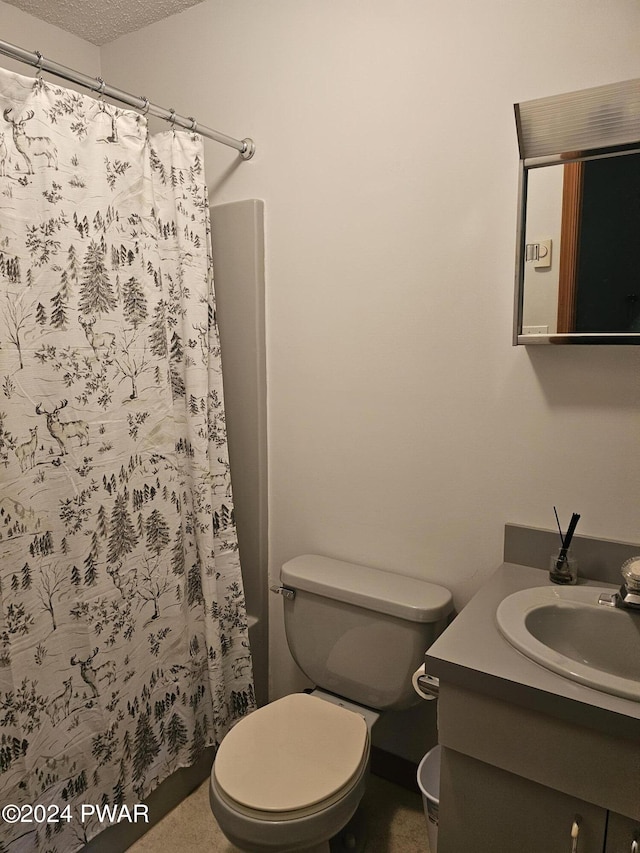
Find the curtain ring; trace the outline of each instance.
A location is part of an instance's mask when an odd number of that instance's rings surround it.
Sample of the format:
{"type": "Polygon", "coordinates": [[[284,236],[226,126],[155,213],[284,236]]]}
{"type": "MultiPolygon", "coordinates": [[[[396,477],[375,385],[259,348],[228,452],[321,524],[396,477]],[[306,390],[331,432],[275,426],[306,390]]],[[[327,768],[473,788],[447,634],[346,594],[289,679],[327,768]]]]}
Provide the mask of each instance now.
{"type": "Polygon", "coordinates": [[[100,84],[98,90],[98,100],[103,101],[106,84],[102,77],[96,77],[97,82],[100,84]]]}
{"type": "Polygon", "coordinates": [[[37,79],[42,80],[42,66],[44,59],[43,54],[37,50],[34,52],[37,57],[37,61],[36,65],[37,69],[36,75],[37,79]]]}
{"type": "Polygon", "coordinates": [[[140,99],[144,102],[144,106],[142,109],[142,114],[145,116],[149,113],[150,103],[148,98],[144,96],[140,96],[140,99]]]}
{"type": "Polygon", "coordinates": [[[197,132],[197,124],[196,120],[193,116],[189,116],[188,118],[191,122],[191,128],[190,128],[193,133],[197,132]]]}
{"type": "Polygon", "coordinates": [[[174,132],[175,132],[175,128],[176,114],[175,109],[171,108],[170,107],[169,114],[170,112],[169,121],[174,132]]]}

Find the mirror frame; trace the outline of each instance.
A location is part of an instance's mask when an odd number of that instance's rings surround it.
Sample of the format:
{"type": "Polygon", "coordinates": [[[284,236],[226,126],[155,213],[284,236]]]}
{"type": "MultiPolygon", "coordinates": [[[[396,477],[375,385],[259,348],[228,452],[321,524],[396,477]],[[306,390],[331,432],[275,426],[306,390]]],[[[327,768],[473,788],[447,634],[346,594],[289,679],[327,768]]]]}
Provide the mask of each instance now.
{"type": "Polygon", "coordinates": [[[640,345],[640,332],[601,333],[568,332],[556,334],[522,335],[526,214],[528,179],[530,170],[546,166],[591,160],[640,152],[640,78],[575,92],[515,104],[514,108],[520,156],[519,171],[513,345],[561,344],[625,344],[640,345]]]}

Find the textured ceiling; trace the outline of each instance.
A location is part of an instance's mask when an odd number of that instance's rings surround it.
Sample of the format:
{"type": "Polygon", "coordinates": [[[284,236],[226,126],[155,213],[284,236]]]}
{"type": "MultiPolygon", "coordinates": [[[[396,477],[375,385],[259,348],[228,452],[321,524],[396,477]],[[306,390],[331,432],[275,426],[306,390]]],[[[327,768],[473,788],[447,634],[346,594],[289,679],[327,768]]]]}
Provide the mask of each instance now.
{"type": "Polygon", "coordinates": [[[94,44],[101,45],[202,2],[202,0],[4,0],[10,4],[40,19],[57,26],[94,44]]]}

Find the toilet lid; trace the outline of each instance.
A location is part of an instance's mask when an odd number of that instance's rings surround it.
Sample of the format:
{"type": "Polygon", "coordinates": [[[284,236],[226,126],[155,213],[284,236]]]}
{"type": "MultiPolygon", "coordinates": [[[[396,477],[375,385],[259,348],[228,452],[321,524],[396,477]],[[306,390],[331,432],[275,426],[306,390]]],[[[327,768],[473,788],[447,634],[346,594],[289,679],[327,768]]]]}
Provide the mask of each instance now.
{"type": "Polygon", "coordinates": [[[287,812],[301,810],[328,799],[345,786],[360,769],[368,746],[368,730],[364,718],[352,711],[306,694],[292,694],[259,709],[243,719],[227,734],[217,752],[214,768],[216,782],[224,793],[237,803],[250,809],[268,812],[287,812]]]}

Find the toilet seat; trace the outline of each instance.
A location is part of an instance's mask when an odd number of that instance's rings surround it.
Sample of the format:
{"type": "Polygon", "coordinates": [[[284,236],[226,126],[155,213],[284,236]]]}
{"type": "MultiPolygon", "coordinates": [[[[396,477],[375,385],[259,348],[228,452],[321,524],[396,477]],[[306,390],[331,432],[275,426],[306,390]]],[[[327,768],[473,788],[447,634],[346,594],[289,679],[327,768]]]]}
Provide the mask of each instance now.
{"type": "Polygon", "coordinates": [[[327,808],[346,795],[363,776],[369,759],[369,736],[367,724],[362,716],[352,711],[307,694],[292,694],[259,709],[243,719],[227,734],[217,753],[213,770],[216,786],[221,797],[230,807],[246,815],[262,820],[294,820],[327,808]]]}

